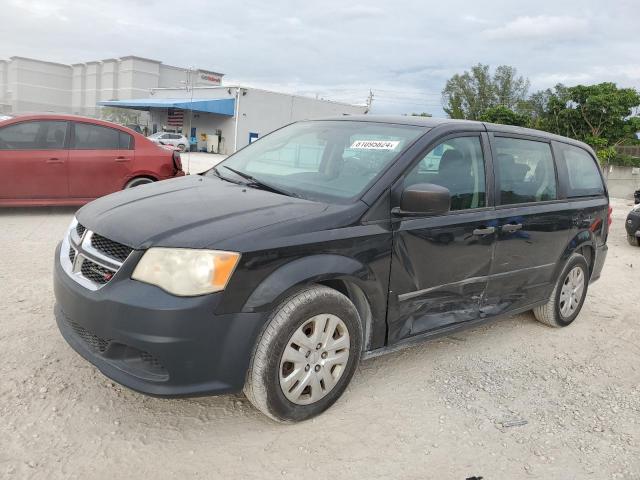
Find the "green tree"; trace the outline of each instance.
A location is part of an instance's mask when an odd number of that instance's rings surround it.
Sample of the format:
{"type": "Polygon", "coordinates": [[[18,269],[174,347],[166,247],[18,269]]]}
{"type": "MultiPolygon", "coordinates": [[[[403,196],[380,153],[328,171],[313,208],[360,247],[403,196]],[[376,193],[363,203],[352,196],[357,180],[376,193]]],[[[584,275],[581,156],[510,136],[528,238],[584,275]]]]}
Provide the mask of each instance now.
{"type": "Polygon", "coordinates": [[[517,75],[517,70],[513,67],[504,65],[497,67],[492,76],[489,65],[478,64],[461,74],[456,74],[447,81],[442,92],[442,102],[444,111],[452,118],[462,119],[479,120],[487,110],[494,107],[501,106],[513,111],[518,111],[523,103],[526,102],[529,85],[529,80],[517,75]]]}
{"type": "Polygon", "coordinates": [[[140,112],[135,111],[127,109],[114,107],[103,107],[100,111],[100,118],[109,121],[123,125],[132,124],[138,124],[140,121],[140,112]]]}
{"type": "Polygon", "coordinates": [[[480,117],[479,120],[486,122],[518,126],[528,126],[530,122],[530,117],[524,114],[518,113],[502,105],[488,108],[484,112],[480,117]]]}
{"type": "Polygon", "coordinates": [[[615,83],[606,82],[588,86],[580,85],[569,87],[559,84],[555,88],[534,94],[530,101],[532,118],[535,111],[535,126],[541,129],[580,140],[592,146],[598,153],[601,160],[606,163],[610,162],[614,155],[614,147],[623,143],[637,141],[635,133],[640,130],[640,119],[633,115],[640,104],[640,96],[634,88],[618,88],[615,83]]]}

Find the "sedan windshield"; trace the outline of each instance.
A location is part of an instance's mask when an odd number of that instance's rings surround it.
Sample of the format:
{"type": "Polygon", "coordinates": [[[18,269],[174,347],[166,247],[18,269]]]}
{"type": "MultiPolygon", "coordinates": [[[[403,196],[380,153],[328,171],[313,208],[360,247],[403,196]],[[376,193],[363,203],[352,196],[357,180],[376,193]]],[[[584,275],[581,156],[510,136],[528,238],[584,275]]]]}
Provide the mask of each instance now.
{"type": "Polygon", "coordinates": [[[206,174],[210,176],[215,175],[234,181],[241,181],[257,187],[267,187],[271,190],[315,200],[343,203],[357,199],[374,182],[405,148],[426,131],[423,127],[356,121],[307,121],[293,124],[276,131],[255,142],[231,156],[206,174]]]}

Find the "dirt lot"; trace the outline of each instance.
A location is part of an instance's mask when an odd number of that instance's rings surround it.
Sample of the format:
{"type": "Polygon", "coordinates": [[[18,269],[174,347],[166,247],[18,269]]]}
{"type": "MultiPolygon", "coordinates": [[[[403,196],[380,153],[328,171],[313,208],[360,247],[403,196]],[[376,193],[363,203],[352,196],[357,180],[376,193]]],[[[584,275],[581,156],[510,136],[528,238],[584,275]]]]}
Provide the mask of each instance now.
{"type": "Polygon", "coordinates": [[[591,287],[582,314],[573,326],[558,331],[538,323],[527,313],[363,363],[342,399],[324,415],[310,422],[291,426],[276,425],[255,410],[241,395],[183,400],[150,399],[111,382],[65,345],[54,324],[51,276],[54,248],[74,214],[72,209],[0,210],[0,245],[4,246],[0,271],[0,478],[302,478],[354,478],[463,479],[475,475],[490,479],[538,478],[543,479],[640,478],[640,322],[638,288],[640,281],[640,249],[627,245],[622,225],[632,202],[615,201],[609,257],[601,279],[591,287]]]}

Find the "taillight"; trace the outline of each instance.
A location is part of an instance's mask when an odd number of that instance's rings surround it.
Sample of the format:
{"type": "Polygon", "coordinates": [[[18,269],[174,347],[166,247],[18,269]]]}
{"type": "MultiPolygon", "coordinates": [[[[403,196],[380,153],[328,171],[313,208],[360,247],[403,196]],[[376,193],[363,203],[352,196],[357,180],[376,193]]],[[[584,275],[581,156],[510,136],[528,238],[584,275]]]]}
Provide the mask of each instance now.
{"type": "Polygon", "coordinates": [[[613,220],[612,219],[612,210],[613,210],[611,206],[609,206],[608,211],[608,215],[607,220],[608,218],[608,223],[609,227],[611,225],[613,220]]]}
{"type": "Polygon", "coordinates": [[[182,164],[180,154],[178,151],[173,151],[173,160],[174,166],[177,171],[181,171],[182,169],[182,164]]]}

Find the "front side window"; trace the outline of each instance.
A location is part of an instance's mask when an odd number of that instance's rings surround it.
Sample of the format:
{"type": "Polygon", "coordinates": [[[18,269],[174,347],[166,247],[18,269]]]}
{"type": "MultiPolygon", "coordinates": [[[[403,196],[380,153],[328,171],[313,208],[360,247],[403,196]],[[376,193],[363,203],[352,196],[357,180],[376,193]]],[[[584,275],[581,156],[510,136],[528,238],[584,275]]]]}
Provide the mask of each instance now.
{"type": "Polygon", "coordinates": [[[363,194],[408,145],[427,130],[422,127],[355,121],[306,121],[290,125],[257,140],[228,158],[206,174],[210,176],[217,175],[234,180],[242,180],[229,169],[238,171],[286,192],[305,198],[342,203],[353,200],[363,194]]]}
{"type": "Polygon", "coordinates": [[[543,142],[504,137],[496,137],[494,154],[500,191],[500,203],[503,205],[554,200],[557,196],[555,167],[550,144],[543,142]]]}
{"type": "Polygon", "coordinates": [[[112,128],[96,125],[84,123],[75,123],[75,133],[72,148],[80,150],[113,150],[130,149],[132,137],[128,134],[112,128]]]}
{"type": "Polygon", "coordinates": [[[447,188],[451,195],[451,211],[486,207],[486,185],[484,160],[480,138],[476,136],[467,136],[454,138],[444,141],[428,152],[410,172],[405,178],[404,183],[405,188],[412,185],[422,183],[429,183],[439,185],[447,188]]]}
{"type": "Polygon", "coordinates": [[[28,121],[9,125],[0,129],[0,150],[53,150],[64,149],[67,131],[67,122],[63,121],[28,121]]]}
{"type": "Polygon", "coordinates": [[[561,152],[566,166],[568,177],[567,196],[570,198],[604,194],[604,188],[597,164],[591,155],[581,148],[575,146],[559,143],[559,148],[561,152]]]}

